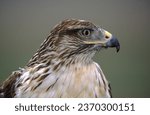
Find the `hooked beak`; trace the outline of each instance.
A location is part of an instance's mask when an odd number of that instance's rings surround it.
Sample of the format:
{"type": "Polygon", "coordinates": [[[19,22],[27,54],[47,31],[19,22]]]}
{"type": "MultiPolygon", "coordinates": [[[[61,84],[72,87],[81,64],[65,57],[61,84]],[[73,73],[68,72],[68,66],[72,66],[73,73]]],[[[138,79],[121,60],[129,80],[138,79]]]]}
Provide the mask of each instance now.
{"type": "Polygon", "coordinates": [[[119,42],[116,37],[115,37],[109,33],[110,32],[105,31],[105,38],[108,38],[108,40],[106,41],[107,42],[102,45],[106,48],[111,47],[115,47],[117,52],[120,50],[120,46],[119,42]]]}
{"type": "Polygon", "coordinates": [[[119,42],[116,37],[114,37],[112,36],[109,41],[106,42],[106,44],[104,44],[104,47],[108,48],[109,47],[115,47],[117,52],[120,50],[120,46],[119,42]]]}
{"type": "Polygon", "coordinates": [[[116,37],[115,38],[112,34],[105,30],[102,30],[104,35],[102,38],[99,38],[95,40],[89,41],[84,41],[84,43],[89,44],[94,44],[99,46],[102,47],[106,48],[111,47],[115,47],[117,52],[120,50],[120,46],[119,42],[116,37]]]}

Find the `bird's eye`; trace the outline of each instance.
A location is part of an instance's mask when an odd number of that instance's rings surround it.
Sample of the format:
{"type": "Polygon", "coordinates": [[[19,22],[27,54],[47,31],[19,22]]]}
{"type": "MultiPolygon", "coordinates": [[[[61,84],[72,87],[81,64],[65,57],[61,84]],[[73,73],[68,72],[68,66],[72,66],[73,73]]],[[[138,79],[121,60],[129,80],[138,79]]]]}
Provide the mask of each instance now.
{"type": "Polygon", "coordinates": [[[82,35],[87,37],[91,35],[91,31],[88,29],[84,29],[84,31],[83,29],[81,33],[82,35]]]}

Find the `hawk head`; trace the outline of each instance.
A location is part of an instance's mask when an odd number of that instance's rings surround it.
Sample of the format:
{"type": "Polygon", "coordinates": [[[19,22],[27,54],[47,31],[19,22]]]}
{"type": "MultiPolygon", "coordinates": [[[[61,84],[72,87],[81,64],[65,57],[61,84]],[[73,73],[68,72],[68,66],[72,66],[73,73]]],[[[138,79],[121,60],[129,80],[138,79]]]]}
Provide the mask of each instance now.
{"type": "Polygon", "coordinates": [[[63,21],[54,27],[51,32],[47,39],[45,40],[38,51],[33,57],[30,61],[29,66],[31,62],[35,62],[36,60],[36,63],[42,60],[43,62],[44,57],[48,57],[48,56],[54,59],[55,57],[59,57],[61,59],[67,60],[69,59],[79,61],[88,61],[92,58],[96,51],[98,51],[101,49],[111,47],[115,47],[117,51],[118,52],[120,48],[120,45],[118,41],[112,34],[105,30],[99,27],[88,21],[82,20],[70,19],[68,19],[63,21]]]}

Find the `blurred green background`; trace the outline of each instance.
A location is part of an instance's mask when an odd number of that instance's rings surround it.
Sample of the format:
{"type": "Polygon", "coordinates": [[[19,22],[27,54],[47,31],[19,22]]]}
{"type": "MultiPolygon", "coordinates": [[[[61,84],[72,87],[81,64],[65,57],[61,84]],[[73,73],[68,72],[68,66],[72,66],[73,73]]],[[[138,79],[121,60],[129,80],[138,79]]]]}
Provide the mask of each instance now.
{"type": "Polygon", "coordinates": [[[53,26],[62,20],[68,18],[72,18],[89,20],[107,30],[116,36],[119,40],[121,45],[121,49],[119,53],[116,53],[114,49],[101,50],[103,51],[97,53],[94,59],[100,64],[107,78],[111,84],[113,97],[150,97],[150,43],[150,0],[0,0],[0,83],[10,75],[12,71],[16,70],[20,67],[24,66],[36,51],[40,45],[47,36],[53,26]]]}

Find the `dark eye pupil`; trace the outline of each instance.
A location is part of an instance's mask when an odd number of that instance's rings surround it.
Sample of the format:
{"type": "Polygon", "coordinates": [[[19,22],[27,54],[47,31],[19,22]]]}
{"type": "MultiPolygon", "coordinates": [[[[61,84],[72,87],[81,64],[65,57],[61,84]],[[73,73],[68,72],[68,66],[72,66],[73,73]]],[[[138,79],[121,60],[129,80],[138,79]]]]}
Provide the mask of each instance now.
{"type": "Polygon", "coordinates": [[[83,33],[83,35],[88,36],[90,35],[90,31],[88,30],[84,30],[83,33]]]}

